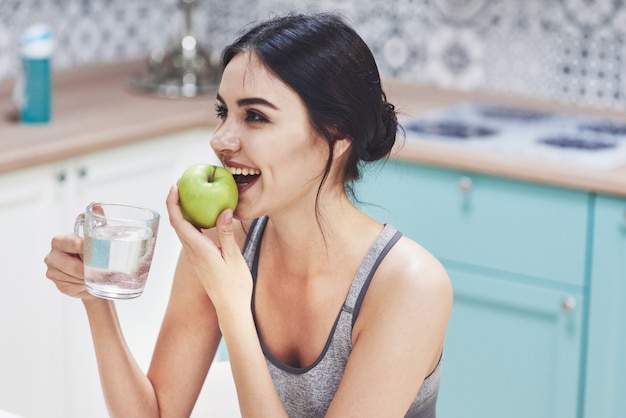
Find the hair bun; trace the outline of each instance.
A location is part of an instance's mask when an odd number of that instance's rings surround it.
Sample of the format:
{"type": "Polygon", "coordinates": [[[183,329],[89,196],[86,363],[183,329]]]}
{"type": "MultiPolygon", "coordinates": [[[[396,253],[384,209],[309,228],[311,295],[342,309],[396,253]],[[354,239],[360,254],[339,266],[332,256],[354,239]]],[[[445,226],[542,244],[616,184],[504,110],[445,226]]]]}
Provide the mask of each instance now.
{"type": "Polygon", "coordinates": [[[369,161],[375,161],[384,158],[389,155],[395,143],[399,127],[398,125],[397,114],[394,105],[388,102],[383,98],[378,129],[375,136],[368,144],[366,150],[368,155],[362,160],[369,161]]]}

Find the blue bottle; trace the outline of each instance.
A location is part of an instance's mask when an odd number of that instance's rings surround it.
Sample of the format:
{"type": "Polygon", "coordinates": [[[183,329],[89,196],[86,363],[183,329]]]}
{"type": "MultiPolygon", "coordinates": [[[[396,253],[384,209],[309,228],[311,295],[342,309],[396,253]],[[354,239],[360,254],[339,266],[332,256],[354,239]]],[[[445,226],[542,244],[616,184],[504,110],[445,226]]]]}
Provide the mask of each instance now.
{"type": "Polygon", "coordinates": [[[22,73],[18,75],[14,93],[14,101],[18,108],[21,122],[25,124],[38,124],[50,122],[52,111],[52,80],[51,61],[54,49],[54,41],[50,27],[43,24],[37,24],[27,28],[20,39],[20,53],[22,64],[22,73]]]}

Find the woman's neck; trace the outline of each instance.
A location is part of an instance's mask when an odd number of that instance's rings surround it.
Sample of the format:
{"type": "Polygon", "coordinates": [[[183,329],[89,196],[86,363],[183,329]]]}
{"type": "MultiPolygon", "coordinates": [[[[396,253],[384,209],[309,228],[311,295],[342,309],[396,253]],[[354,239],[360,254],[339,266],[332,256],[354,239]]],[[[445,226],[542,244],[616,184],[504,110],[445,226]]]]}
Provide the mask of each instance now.
{"type": "Polygon", "coordinates": [[[334,199],[328,204],[319,206],[319,212],[298,213],[294,212],[271,214],[264,233],[262,250],[281,271],[288,271],[290,275],[304,277],[314,277],[336,268],[336,266],[359,241],[363,241],[369,228],[372,236],[380,231],[380,224],[366,216],[353,205],[347,197],[339,199],[334,199]]]}

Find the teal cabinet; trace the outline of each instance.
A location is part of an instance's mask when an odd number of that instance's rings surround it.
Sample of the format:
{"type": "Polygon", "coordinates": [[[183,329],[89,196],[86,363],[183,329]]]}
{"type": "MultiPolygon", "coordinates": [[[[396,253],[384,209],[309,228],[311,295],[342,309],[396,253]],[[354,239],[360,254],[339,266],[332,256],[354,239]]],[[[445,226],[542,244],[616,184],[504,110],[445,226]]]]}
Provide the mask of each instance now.
{"type": "Polygon", "coordinates": [[[592,200],[588,193],[579,191],[391,160],[367,174],[355,192],[361,208],[381,221],[393,223],[397,228],[432,252],[446,266],[454,288],[454,305],[446,340],[444,371],[437,415],[442,418],[472,417],[491,418],[578,418],[582,407],[581,395],[586,311],[589,220],[592,200]]]}
{"type": "Polygon", "coordinates": [[[588,357],[586,372],[585,418],[604,417],[626,417],[626,305],[624,301],[626,297],[626,199],[622,199],[599,196],[596,201],[593,228],[592,266],[591,270],[588,357]]]}
{"type": "Polygon", "coordinates": [[[443,379],[438,406],[438,416],[443,418],[466,417],[547,418],[576,417],[580,374],[582,319],[582,295],[514,281],[483,273],[479,274],[449,269],[454,285],[455,300],[446,341],[443,379]]]}
{"type": "Polygon", "coordinates": [[[479,174],[423,166],[391,160],[367,173],[356,192],[363,209],[378,219],[390,222],[424,246],[441,260],[496,269],[533,278],[568,285],[583,286],[585,273],[589,197],[585,192],[504,179],[479,174]]]}

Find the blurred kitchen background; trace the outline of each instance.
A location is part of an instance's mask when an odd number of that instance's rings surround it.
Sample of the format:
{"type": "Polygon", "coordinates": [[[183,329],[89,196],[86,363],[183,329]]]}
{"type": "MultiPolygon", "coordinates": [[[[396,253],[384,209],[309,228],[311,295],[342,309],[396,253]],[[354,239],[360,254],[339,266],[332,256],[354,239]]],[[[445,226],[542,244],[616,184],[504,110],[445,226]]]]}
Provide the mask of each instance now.
{"type": "MultiPolygon", "coordinates": [[[[383,75],[414,82],[432,84],[448,88],[505,92],[597,107],[623,109],[626,105],[626,6],[622,0],[333,0],[302,1],[269,0],[201,0],[193,14],[194,33],[200,43],[211,48],[216,59],[219,51],[246,24],[273,14],[294,11],[330,10],[340,12],[352,22],[373,49],[383,75]]],[[[155,48],[167,48],[184,27],[178,0],[0,0],[0,81],[15,75],[18,69],[18,35],[31,22],[45,22],[52,26],[59,43],[53,64],[56,69],[141,58],[155,48]]]]}

